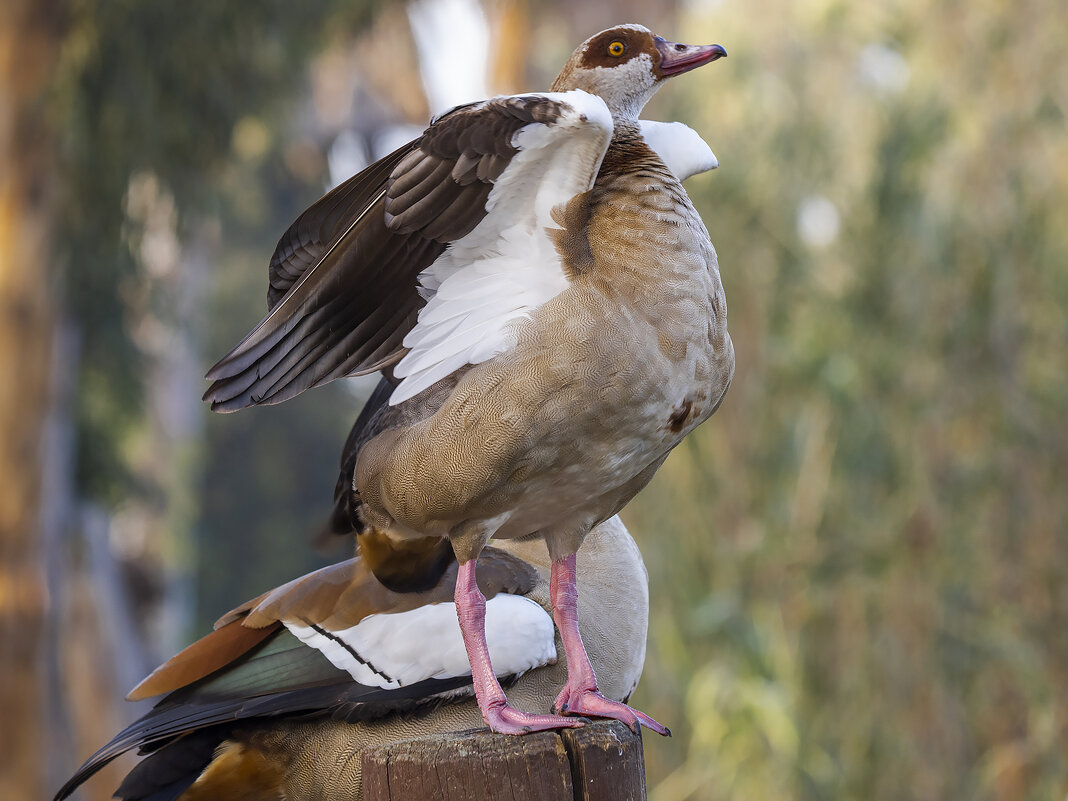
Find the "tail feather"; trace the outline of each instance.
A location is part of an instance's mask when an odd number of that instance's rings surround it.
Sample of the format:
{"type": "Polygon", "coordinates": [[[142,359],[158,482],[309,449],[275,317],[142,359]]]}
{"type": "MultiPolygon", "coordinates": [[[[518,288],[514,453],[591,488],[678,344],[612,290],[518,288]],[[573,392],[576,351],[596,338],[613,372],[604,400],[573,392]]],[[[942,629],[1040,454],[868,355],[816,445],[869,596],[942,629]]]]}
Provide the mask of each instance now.
{"type": "Polygon", "coordinates": [[[124,801],[173,801],[181,796],[211,764],[217,749],[228,734],[229,727],[213,727],[187,734],[167,743],[144,758],[129,772],[115,793],[115,797],[124,801]]]}

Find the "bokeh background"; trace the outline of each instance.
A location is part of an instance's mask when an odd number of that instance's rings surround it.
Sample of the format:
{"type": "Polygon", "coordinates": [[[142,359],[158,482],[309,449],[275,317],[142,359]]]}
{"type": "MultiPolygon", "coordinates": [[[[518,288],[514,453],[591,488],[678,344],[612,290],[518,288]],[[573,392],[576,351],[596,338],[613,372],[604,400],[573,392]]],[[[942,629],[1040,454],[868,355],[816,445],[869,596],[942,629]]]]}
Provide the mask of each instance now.
{"type": "MultiPolygon", "coordinates": [[[[0,519],[0,798],[39,798],[51,793],[85,757],[140,711],[120,698],[141,676],[238,602],[347,552],[316,535],[328,511],[340,446],[367,384],[342,381],[281,406],[215,417],[200,404],[203,372],[263,315],[268,256],[288,222],[329,187],[420,130],[431,112],[492,93],[545,88],[577,42],[615,22],[640,21],[672,40],[725,45],[731,57],[671,82],[646,110],[647,118],[685,120],[712,144],[722,167],[687,184],[718,248],[739,368],[721,411],[681,446],[624,514],[649,563],[652,603],[649,659],[635,703],[674,729],[673,739],[645,738],[652,801],[732,799],[1052,799],[1068,794],[1068,144],[1068,6],[1054,0],[649,0],[584,4],[559,0],[322,0],[183,4],[116,0],[5,0],[0,9],[0,519]]],[[[126,762],[85,787],[82,799],[107,799],[126,762]]]]}

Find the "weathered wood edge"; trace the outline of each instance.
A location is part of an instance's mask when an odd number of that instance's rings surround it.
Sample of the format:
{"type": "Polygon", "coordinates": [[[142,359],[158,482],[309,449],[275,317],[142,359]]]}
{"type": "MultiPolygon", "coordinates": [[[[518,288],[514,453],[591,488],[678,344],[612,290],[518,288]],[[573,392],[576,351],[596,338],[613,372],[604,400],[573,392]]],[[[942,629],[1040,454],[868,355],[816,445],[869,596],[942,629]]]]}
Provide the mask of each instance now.
{"type": "Polygon", "coordinates": [[[535,801],[646,801],[644,763],[641,736],[617,721],[598,721],[576,729],[516,736],[494,734],[485,729],[446,733],[364,749],[361,755],[364,801],[535,801]]]}

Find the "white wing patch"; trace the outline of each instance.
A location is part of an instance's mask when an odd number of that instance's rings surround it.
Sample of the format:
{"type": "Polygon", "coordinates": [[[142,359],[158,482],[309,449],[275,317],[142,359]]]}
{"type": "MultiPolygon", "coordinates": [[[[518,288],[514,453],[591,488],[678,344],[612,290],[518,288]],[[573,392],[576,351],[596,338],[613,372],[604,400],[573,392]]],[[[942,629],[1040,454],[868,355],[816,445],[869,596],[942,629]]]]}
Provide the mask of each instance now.
{"type": "MultiPolygon", "coordinates": [[[[402,613],[369,615],[353,627],[331,632],[318,625],[283,620],[287,629],[307,645],[319,651],[336,667],[347,672],[360,684],[394,690],[430,678],[447,678],[470,675],[471,670],[458,622],[455,604],[450,602],[430,605],[402,613]]],[[[486,607],[486,633],[491,659],[497,676],[516,675],[556,660],[553,621],[547,612],[535,602],[523,596],[501,593],[490,599],[486,607]]]]}
{"type": "Polygon", "coordinates": [[[393,406],[415,395],[465,365],[481,363],[515,346],[515,324],[565,289],[568,283],[560,259],[545,229],[560,229],[551,217],[551,210],[592,187],[613,131],[612,117],[602,99],[577,89],[564,93],[544,93],[545,98],[567,104],[569,108],[553,126],[533,122],[516,132],[512,143],[518,150],[488,196],[486,217],[466,236],[455,242],[420,276],[421,292],[430,299],[402,344],[411,350],[395,367],[394,374],[402,380],[388,402],[393,406]]]}
{"type": "Polygon", "coordinates": [[[695,130],[680,122],[663,122],[644,120],[639,120],[643,139],[656,153],[677,178],[682,181],[694,175],[714,169],[718,167],[718,160],[709,146],[695,130]]]}

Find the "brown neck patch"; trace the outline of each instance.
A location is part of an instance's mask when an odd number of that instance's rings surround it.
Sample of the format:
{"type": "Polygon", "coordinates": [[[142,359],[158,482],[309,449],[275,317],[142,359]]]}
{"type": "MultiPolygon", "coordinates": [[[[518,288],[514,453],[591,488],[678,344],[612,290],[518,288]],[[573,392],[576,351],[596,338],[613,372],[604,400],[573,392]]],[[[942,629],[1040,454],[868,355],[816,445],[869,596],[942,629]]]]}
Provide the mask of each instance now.
{"type": "Polygon", "coordinates": [[[590,191],[573,196],[563,208],[558,206],[552,210],[551,217],[562,229],[549,229],[550,236],[561,260],[566,276],[570,279],[591,269],[594,263],[588,236],[588,229],[591,211],[590,204],[590,191]]]}
{"type": "Polygon", "coordinates": [[[616,119],[613,138],[604,156],[598,177],[629,173],[640,167],[647,161],[659,162],[659,158],[643,139],[639,126],[616,119]]]}

